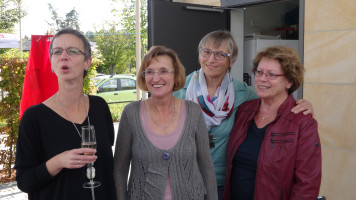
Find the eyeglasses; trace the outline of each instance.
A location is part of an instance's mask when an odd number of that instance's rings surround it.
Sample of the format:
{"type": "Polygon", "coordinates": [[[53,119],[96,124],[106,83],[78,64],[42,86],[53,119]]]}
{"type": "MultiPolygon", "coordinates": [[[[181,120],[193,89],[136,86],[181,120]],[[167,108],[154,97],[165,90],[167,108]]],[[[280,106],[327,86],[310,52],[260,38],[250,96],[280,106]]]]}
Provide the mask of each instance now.
{"type": "Polygon", "coordinates": [[[201,49],[200,50],[201,57],[202,56],[206,58],[208,58],[212,55],[210,54],[214,54],[214,55],[217,60],[223,60],[227,57],[230,57],[231,55],[231,54],[219,51],[213,51],[209,49],[203,48],[201,49]]]}
{"type": "Polygon", "coordinates": [[[268,80],[272,80],[276,79],[277,76],[286,76],[283,74],[276,74],[272,72],[268,72],[266,73],[260,70],[255,70],[257,71],[253,71],[254,75],[257,77],[262,77],[263,75],[264,74],[265,74],[268,80]]]}
{"type": "Polygon", "coordinates": [[[51,55],[61,55],[64,50],[66,51],[68,55],[80,55],[80,54],[84,55],[86,54],[82,51],[76,48],[72,47],[70,48],[65,49],[59,48],[52,48],[50,51],[51,55]]]}
{"type": "Polygon", "coordinates": [[[168,77],[169,75],[174,73],[175,72],[174,70],[170,71],[166,70],[167,69],[163,69],[158,71],[149,70],[143,71],[142,74],[144,78],[148,78],[153,77],[156,72],[161,78],[168,77]]]}

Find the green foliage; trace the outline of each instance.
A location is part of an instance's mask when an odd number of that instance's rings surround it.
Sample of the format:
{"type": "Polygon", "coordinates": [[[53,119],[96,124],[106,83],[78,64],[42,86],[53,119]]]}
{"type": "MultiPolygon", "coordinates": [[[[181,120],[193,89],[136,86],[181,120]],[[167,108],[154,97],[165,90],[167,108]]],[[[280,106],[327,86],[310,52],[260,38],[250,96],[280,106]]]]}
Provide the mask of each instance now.
{"type": "MultiPolygon", "coordinates": [[[[103,28],[94,32],[96,33],[88,32],[87,33],[91,41],[95,41],[98,47],[97,47],[100,52],[101,57],[103,61],[103,64],[99,65],[97,69],[98,72],[108,74],[126,74],[130,73],[134,75],[136,66],[136,30],[135,23],[136,25],[135,13],[135,0],[113,0],[113,2],[118,2],[124,6],[122,10],[115,9],[111,10],[113,15],[119,16],[118,21],[105,24],[110,27],[108,30],[103,28]]],[[[147,49],[147,0],[141,0],[141,11],[140,15],[141,23],[141,32],[140,30],[141,39],[142,55],[146,53],[147,49]]]]}
{"type": "Polygon", "coordinates": [[[6,126],[6,121],[5,120],[1,120],[0,118],[0,128],[6,126]]]}
{"type": "Polygon", "coordinates": [[[96,76],[97,74],[96,70],[97,66],[101,63],[101,61],[98,57],[98,55],[96,51],[95,50],[92,54],[92,63],[90,67],[86,76],[83,81],[83,90],[85,94],[91,94],[91,95],[95,94],[97,89],[92,80],[92,78],[96,76]]]}
{"type": "MultiPolygon", "coordinates": [[[[135,6],[136,1],[134,0],[119,0],[117,1],[121,1],[124,6],[123,10],[121,11],[118,10],[114,10],[114,12],[118,12],[118,16],[120,16],[119,22],[122,27],[124,32],[132,34],[132,36],[129,43],[130,45],[126,53],[128,58],[129,57],[130,58],[130,62],[136,69],[136,39],[135,34],[139,34],[138,33],[136,33],[136,4],[135,6]]],[[[140,27],[141,41],[142,55],[143,55],[147,52],[148,40],[148,36],[147,9],[147,0],[141,0],[140,11],[140,27]]]]}
{"type": "Polygon", "coordinates": [[[113,104],[109,104],[109,106],[114,123],[115,122],[116,122],[120,121],[121,115],[124,108],[127,104],[130,104],[128,103],[117,103],[113,104]]]}
{"type": "Polygon", "coordinates": [[[0,32],[5,33],[13,33],[15,28],[16,23],[18,23],[20,19],[27,15],[27,12],[21,9],[22,0],[0,0],[0,32]]]}
{"type": "Polygon", "coordinates": [[[11,49],[7,48],[1,49],[0,47],[0,55],[5,53],[6,52],[10,50],[11,49]]]}
{"type": "Polygon", "coordinates": [[[131,39],[131,35],[123,33],[117,30],[115,24],[112,24],[110,29],[108,31],[104,30],[98,31],[95,36],[95,40],[103,62],[98,68],[97,71],[101,73],[110,74],[119,74],[128,73],[128,68],[130,61],[127,56],[128,50],[130,46],[131,39]]]}
{"type": "Polygon", "coordinates": [[[85,34],[89,41],[91,42],[95,42],[95,36],[94,38],[95,33],[91,31],[87,31],[85,34]]]}
{"type": "Polygon", "coordinates": [[[0,101],[0,121],[5,122],[5,126],[0,126],[0,131],[2,138],[1,142],[6,146],[6,150],[0,150],[0,162],[8,172],[8,176],[11,177],[11,167],[14,162],[14,158],[19,124],[20,123],[19,112],[20,103],[22,94],[22,90],[28,56],[28,52],[23,55],[18,49],[13,49],[1,55],[0,60],[1,78],[0,87],[3,91],[7,91],[9,93],[0,101]]]}
{"type": "MultiPolygon", "coordinates": [[[[124,7],[122,11],[123,12],[121,12],[117,10],[115,11],[120,12],[119,15],[121,17],[120,21],[122,26],[124,27],[124,31],[128,32],[129,33],[136,33],[136,16],[135,5],[136,1],[134,0],[118,0],[123,3],[124,7]]],[[[140,23],[141,30],[140,32],[141,36],[141,40],[143,47],[147,47],[147,43],[148,39],[147,37],[148,33],[148,28],[147,30],[148,25],[147,20],[147,0],[141,0],[140,11],[140,19],[141,25],[140,23]]],[[[135,40],[135,36],[133,39],[135,40]]]]}
{"type": "Polygon", "coordinates": [[[55,33],[64,28],[66,28],[70,27],[76,30],[80,31],[79,20],[79,14],[74,8],[69,12],[65,15],[65,19],[62,19],[62,18],[58,16],[57,9],[56,11],[50,3],[48,4],[49,8],[50,12],[51,10],[52,15],[51,19],[54,21],[51,23],[47,21],[47,23],[50,27],[51,25],[51,34],[55,33]]]}

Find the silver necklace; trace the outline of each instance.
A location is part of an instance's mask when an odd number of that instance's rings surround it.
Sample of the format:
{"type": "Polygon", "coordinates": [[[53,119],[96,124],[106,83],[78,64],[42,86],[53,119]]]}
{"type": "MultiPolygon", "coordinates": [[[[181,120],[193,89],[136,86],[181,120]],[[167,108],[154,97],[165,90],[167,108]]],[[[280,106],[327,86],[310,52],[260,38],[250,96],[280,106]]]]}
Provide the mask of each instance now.
{"type": "Polygon", "coordinates": [[[152,115],[152,108],[151,99],[149,100],[150,110],[150,116],[152,120],[154,123],[155,124],[159,127],[165,129],[169,127],[171,125],[175,118],[175,100],[173,97],[174,102],[174,106],[173,104],[174,108],[173,115],[169,123],[165,126],[160,125],[159,123],[155,121],[152,115]]]}
{"type": "MultiPolygon", "coordinates": [[[[56,93],[57,101],[58,103],[66,115],[67,117],[73,125],[75,128],[79,136],[80,138],[81,136],[81,135],[78,129],[74,123],[71,119],[69,115],[66,111],[64,107],[60,101],[58,92],[56,93]]],[[[86,112],[88,120],[88,125],[90,125],[90,122],[87,108],[86,107],[85,94],[83,98],[84,102],[84,105],[86,112]]]]}

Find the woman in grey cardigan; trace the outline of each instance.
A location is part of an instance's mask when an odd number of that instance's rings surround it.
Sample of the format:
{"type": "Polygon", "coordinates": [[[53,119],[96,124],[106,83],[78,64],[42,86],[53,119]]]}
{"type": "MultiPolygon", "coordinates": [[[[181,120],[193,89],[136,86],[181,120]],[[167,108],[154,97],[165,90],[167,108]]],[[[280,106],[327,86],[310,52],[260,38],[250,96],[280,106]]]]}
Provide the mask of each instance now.
{"type": "Polygon", "coordinates": [[[173,92],[182,88],[185,83],[185,71],[174,50],[161,46],[153,46],[143,59],[140,69],[141,76],[137,76],[137,84],[142,90],[151,92],[151,97],[144,101],[134,102],[126,106],[122,114],[116,144],[114,160],[114,175],[118,200],[139,199],[165,200],[172,199],[176,200],[197,199],[206,199],[217,200],[215,173],[209,149],[209,142],[207,129],[199,106],[193,102],[178,99],[173,96],[173,92]],[[131,169],[129,181],[127,186],[130,163],[131,169]]]}

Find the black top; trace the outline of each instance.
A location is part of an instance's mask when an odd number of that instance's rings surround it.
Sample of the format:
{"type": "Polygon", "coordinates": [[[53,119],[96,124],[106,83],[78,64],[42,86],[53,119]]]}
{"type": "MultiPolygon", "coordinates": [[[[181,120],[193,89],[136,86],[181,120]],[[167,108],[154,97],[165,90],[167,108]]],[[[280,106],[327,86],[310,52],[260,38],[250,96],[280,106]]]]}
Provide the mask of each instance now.
{"type": "Polygon", "coordinates": [[[231,178],[231,199],[238,200],[253,200],[254,189],[256,174],[257,167],[258,157],[260,150],[261,145],[268,125],[260,129],[256,125],[253,119],[248,129],[247,135],[243,143],[239,147],[234,157],[232,165],[231,178]]]}
{"type": "MultiPolygon", "coordinates": [[[[53,177],[49,174],[45,165],[46,161],[58,154],[68,150],[81,147],[81,138],[71,122],[63,118],[45,105],[41,103],[27,109],[22,117],[19,129],[15,166],[16,172],[16,178],[19,189],[28,193],[28,200],[78,200],[82,199],[91,200],[91,190],[83,188],[82,184],[88,181],[86,177],[86,166],[79,169],[62,169],[57,175],[53,177]]],[[[93,96],[89,96],[89,112],[90,124],[95,126],[97,141],[97,154],[98,158],[94,164],[96,171],[96,177],[93,179],[103,183],[100,187],[94,189],[96,199],[114,200],[116,197],[113,175],[113,160],[112,147],[114,143],[114,132],[113,123],[109,108],[106,103],[101,97],[93,96]]],[[[82,124],[75,124],[80,132],[82,126],[89,124],[86,118],[82,124]]]]}

